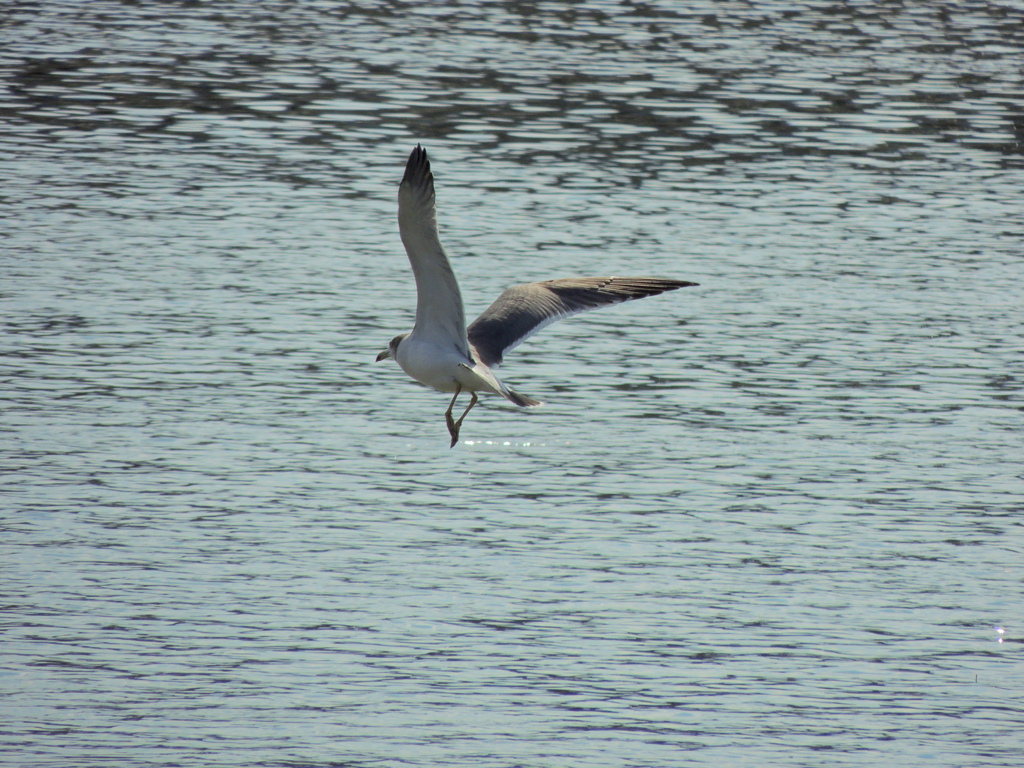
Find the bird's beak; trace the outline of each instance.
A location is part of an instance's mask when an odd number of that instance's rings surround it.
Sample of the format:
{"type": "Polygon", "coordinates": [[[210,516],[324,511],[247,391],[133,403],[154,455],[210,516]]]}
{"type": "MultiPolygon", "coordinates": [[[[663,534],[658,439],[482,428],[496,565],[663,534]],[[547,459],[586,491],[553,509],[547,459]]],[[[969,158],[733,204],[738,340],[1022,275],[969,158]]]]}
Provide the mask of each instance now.
{"type": "Polygon", "coordinates": [[[386,359],[391,357],[390,347],[382,351],[378,354],[376,358],[376,363],[386,359]]]}

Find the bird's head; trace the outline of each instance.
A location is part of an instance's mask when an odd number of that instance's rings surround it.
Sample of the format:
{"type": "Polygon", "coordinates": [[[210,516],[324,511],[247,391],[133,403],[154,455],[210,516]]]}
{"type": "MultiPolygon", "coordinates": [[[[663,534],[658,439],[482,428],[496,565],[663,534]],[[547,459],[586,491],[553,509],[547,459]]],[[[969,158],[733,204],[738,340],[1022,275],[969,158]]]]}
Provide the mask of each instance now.
{"type": "Polygon", "coordinates": [[[376,358],[376,363],[389,358],[395,359],[399,345],[409,334],[407,333],[396,335],[390,342],[388,348],[379,353],[376,358]]]}

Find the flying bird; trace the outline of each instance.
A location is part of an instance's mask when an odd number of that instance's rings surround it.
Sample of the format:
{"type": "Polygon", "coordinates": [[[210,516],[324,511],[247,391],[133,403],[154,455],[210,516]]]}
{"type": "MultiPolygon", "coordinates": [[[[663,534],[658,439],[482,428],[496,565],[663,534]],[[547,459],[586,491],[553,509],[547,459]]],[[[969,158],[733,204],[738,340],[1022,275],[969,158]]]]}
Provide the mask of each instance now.
{"type": "Polygon", "coordinates": [[[497,378],[495,370],[508,352],[554,321],[593,309],[699,284],[687,281],[646,277],[576,277],[516,285],[505,291],[467,328],[459,285],[438,235],[433,177],[426,152],[419,144],[410,155],[399,190],[398,228],[412,267],[417,289],[416,319],[412,331],[395,336],[375,360],[394,359],[412,379],[442,392],[454,393],[445,415],[452,448],[457,443],[463,420],[477,402],[479,391],[499,395],[518,406],[531,408],[542,403],[516,392],[497,378]],[[470,403],[457,421],[452,417],[456,401],[463,391],[471,393],[470,403]]]}

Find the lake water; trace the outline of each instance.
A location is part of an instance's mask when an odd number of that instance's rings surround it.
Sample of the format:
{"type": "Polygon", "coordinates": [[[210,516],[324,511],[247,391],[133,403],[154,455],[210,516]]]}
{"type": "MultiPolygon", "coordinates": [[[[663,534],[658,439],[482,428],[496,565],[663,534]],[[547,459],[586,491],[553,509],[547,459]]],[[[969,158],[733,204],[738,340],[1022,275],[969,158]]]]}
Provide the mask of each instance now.
{"type": "Polygon", "coordinates": [[[145,3],[56,1],[7,7],[0,33],[0,196],[0,426],[1,764],[21,768],[107,766],[662,768],[674,766],[1019,766],[1024,745],[1024,88],[1024,3],[638,2],[145,3]],[[666,275],[702,285],[558,323],[511,353],[501,371],[508,384],[547,403],[528,412],[485,397],[450,451],[443,416],[449,397],[420,387],[374,355],[411,324],[416,295],[395,222],[397,183],[417,142],[432,155],[442,232],[472,317],[514,282],[587,274],[666,275]]]}

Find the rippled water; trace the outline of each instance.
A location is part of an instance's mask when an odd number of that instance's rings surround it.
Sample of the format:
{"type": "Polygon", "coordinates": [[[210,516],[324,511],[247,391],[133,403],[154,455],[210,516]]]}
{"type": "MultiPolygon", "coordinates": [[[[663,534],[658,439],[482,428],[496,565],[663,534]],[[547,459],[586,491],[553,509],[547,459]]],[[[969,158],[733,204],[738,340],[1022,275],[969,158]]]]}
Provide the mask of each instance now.
{"type": "Polygon", "coordinates": [[[0,229],[3,663],[0,667],[0,763],[13,766],[863,766],[1017,766],[1024,746],[1022,392],[1024,382],[1022,2],[904,3],[118,3],[11,4],[0,27],[2,218],[0,229]],[[489,398],[467,418],[461,444],[448,451],[443,395],[420,388],[373,356],[411,323],[415,295],[393,214],[405,156],[418,141],[432,153],[442,229],[472,315],[512,282],[580,274],[657,274],[697,281],[702,286],[584,316],[548,329],[508,357],[505,380],[548,405],[526,413],[489,398]]]}

